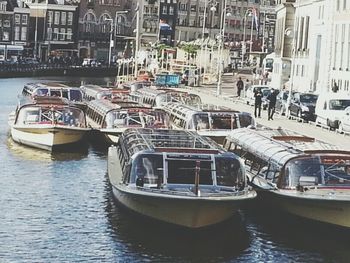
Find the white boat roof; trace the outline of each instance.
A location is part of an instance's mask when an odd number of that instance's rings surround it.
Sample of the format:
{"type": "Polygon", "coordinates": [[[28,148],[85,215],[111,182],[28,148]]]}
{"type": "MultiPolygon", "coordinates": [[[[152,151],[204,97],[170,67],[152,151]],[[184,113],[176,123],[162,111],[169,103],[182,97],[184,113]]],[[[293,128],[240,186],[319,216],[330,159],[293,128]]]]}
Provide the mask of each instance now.
{"type": "Polygon", "coordinates": [[[206,154],[210,153],[214,154],[225,153],[225,150],[220,146],[210,139],[202,136],[195,132],[182,130],[153,129],[142,128],[138,129],[132,128],[127,130],[122,134],[120,142],[128,151],[131,156],[141,151],[163,152],[180,153],[185,153],[206,154]]]}
{"type": "MultiPolygon", "coordinates": [[[[227,137],[227,140],[254,154],[264,160],[283,166],[291,158],[306,154],[319,153],[342,153],[347,152],[340,149],[336,146],[316,139],[314,138],[305,136],[289,130],[281,129],[257,129],[241,128],[233,130],[227,137]]],[[[350,155],[350,151],[346,153],[350,155]]]]}

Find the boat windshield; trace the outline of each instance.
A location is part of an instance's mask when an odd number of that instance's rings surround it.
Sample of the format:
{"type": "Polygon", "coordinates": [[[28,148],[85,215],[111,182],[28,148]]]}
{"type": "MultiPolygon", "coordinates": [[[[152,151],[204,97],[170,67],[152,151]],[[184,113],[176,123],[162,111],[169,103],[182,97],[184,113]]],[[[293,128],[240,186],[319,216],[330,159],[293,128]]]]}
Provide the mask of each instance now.
{"type": "Polygon", "coordinates": [[[130,183],[135,183],[138,178],[142,178],[143,184],[161,184],[163,179],[163,154],[141,154],[134,159],[132,163],[132,167],[130,179],[130,183]]]}
{"type": "Polygon", "coordinates": [[[150,127],[164,128],[169,125],[169,121],[165,112],[159,111],[152,111],[148,112],[136,111],[129,110],[129,111],[124,110],[122,111],[117,110],[115,111],[111,111],[107,113],[106,118],[105,127],[109,129],[112,128],[131,126],[136,127],[145,127],[152,128],[150,127]]]}
{"type": "Polygon", "coordinates": [[[223,157],[217,157],[215,158],[216,164],[216,173],[217,185],[221,186],[238,187],[244,185],[244,175],[242,166],[238,159],[227,158],[223,157]]]}
{"type": "Polygon", "coordinates": [[[316,155],[318,156],[306,157],[302,157],[293,159],[286,164],[283,178],[282,187],[288,188],[300,186],[310,185],[321,185],[325,186],[350,185],[350,156],[336,156],[316,155]]]}

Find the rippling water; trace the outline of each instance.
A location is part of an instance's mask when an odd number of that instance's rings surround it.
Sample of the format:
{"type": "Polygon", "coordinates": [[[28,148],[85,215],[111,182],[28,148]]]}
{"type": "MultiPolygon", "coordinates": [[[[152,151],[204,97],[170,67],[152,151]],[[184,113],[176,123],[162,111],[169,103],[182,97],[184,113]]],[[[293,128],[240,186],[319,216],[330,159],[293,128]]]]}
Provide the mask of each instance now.
{"type": "MultiPolygon", "coordinates": [[[[219,226],[199,231],[190,231],[141,218],[116,204],[112,196],[106,173],[106,150],[97,149],[90,146],[80,152],[51,154],[47,152],[21,146],[9,139],[7,119],[9,113],[16,108],[17,96],[25,83],[39,79],[0,79],[0,187],[0,262],[348,262],[350,257],[349,243],[350,237],[349,232],[320,224],[302,220],[272,211],[263,210],[252,204],[246,207],[234,218],[219,226]]],[[[94,82],[103,82],[107,79],[98,79],[94,82]]],[[[72,81],[81,81],[73,78],[72,81]]]]}

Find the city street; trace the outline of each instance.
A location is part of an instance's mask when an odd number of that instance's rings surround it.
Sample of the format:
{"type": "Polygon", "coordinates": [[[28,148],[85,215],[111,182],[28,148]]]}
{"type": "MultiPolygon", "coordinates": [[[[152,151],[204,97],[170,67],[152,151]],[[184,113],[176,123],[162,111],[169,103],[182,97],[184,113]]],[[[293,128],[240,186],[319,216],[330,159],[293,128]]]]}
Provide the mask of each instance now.
{"type": "MultiPolygon", "coordinates": [[[[262,117],[256,119],[257,124],[273,128],[277,128],[280,127],[298,132],[307,136],[313,137],[336,145],[343,149],[350,150],[350,136],[342,134],[322,128],[310,123],[303,123],[296,120],[291,120],[286,117],[276,113],[273,120],[269,121],[267,119],[267,111],[262,109],[262,117]]],[[[251,81],[252,75],[237,74],[234,77],[232,73],[223,76],[222,92],[220,96],[216,96],[217,88],[217,84],[209,85],[204,85],[200,87],[185,87],[186,90],[190,89],[194,93],[200,95],[204,103],[209,103],[229,107],[241,111],[250,112],[253,116],[255,107],[247,105],[243,99],[237,99],[237,92],[236,83],[239,76],[241,76],[244,83],[248,77],[251,81]]]]}

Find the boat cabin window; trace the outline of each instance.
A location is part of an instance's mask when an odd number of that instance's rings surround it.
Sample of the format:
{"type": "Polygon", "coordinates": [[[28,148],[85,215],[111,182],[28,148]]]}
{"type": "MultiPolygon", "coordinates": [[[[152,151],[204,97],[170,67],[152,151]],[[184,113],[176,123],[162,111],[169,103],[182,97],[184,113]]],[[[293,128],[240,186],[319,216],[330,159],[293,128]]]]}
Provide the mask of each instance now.
{"type": "Polygon", "coordinates": [[[172,101],[172,98],[170,94],[164,93],[162,94],[158,94],[155,99],[155,105],[153,106],[163,106],[167,103],[172,101]]]}
{"type": "Polygon", "coordinates": [[[146,184],[153,185],[155,184],[160,185],[163,179],[163,155],[159,154],[144,154],[137,156],[134,161],[133,159],[130,179],[130,183],[136,183],[137,179],[141,179],[144,185],[146,184]]]}
{"type": "Polygon", "coordinates": [[[48,89],[46,88],[38,88],[40,89],[36,89],[34,93],[31,95],[36,96],[34,95],[39,96],[47,96],[48,94],[48,89]]]}
{"type": "Polygon", "coordinates": [[[188,125],[189,126],[188,129],[193,129],[198,130],[209,129],[209,119],[208,114],[204,113],[205,114],[199,113],[193,115],[192,122],[189,122],[188,125]]]}
{"type": "Polygon", "coordinates": [[[254,122],[252,116],[247,114],[239,114],[238,117],[239,115],[239,120],[240,126],[241,128],[245,127],[249,127],[247,126],[254,124],[254,122]]]}
{"type": "Polygon", "coordinates": [[[216,163],[216,171],[217,185],[222,186],[228,186],[230,187],[235,186],[239,186],[244,185],[244,179],[243,170],[241,164],[238,159],[234,159],[218,157],[215,159],[216,163]]]}
{"type": "Polygon", "coordinates": [[[73,101],[82,101],[82,93],[78,90],[73,90],[75,89],[71,90],[70,91],[70,100],[73,101]]]}
{"type": "Polygon", "coordinates": [[[199,184],[204,185],[213,185],[212,174],[212,170],[211,166],[212,162],[209,160],[204,161],[200,161],[200,166],[196,168],[196,160],[184,160],[168,159],[168,175],[167,182],[171,184],[195,184],[195,179],[196,171],[199,167],[199,184]]]}
{"type": "Polygon", "coordinates": [[[61,97],[61,90],[55,90],[51,89],[50,94],[50,96],[61,97]]]}
{"type": "Polygon", "coordinates": [[[211,128],[214,129],[235,129],[237,128],[237,124],[235,115],[233,114],[212,114],[211,117],[211,128]]]}

